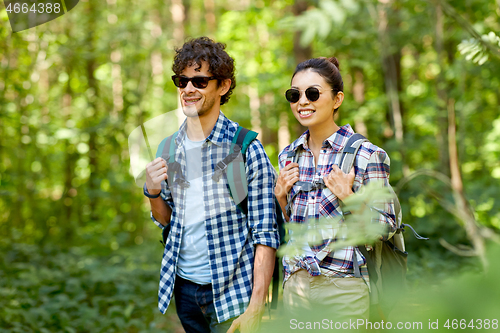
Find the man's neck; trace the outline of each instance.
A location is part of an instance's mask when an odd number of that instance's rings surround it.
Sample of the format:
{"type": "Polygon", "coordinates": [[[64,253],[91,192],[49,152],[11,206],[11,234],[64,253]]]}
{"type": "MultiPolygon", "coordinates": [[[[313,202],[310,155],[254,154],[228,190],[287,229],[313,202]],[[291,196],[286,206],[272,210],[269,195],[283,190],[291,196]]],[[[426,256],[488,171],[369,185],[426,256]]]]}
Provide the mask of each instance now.
{"type": "Polygon", "coordinates": [[[187,128],[186,130],[188,138],[192,141],[201,141],[205,139],[209,136],[213,129],[218,119],[219,115],[219,111],[213,112],[208,113],[198,117],[187,117],[187,128]]]}

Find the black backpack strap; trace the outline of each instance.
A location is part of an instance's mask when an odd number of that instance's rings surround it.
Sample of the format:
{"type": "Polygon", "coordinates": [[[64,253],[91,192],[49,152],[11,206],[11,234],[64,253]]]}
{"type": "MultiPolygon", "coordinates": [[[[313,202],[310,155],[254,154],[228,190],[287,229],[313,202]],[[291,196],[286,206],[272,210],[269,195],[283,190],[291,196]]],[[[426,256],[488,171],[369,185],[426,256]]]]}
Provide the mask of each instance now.
{"type": "MultiPolygon", "coordinates": [[[[278,298],[279,286],[281,285],[280,281],[281,261],[277,255],[275,258],[275,264],[272,279],[272,296],[271,309],[277,309],[278,298]]],[[[277,222],[279,235],[280,237],[280,246],[286,244],[285,236],[286,232],[284,227],[285,221],[284,216],[281,210],[280,205],[276,197],[274,198],[275,202],[276,220],[277,222]]]]}
{"type": "Polygon", "coordinates": [[[416,239],[423,240],[429,240],[429,238],[421,236],[417,233],[411,225],[407,224],[401,224],[400,229],[399,227],[398,232],[403,232],[405,231],[405,227],[409,227],[413,234],[416,239]]]}
{"type": "Polygon", "coordinates": [[[370,280],[375,285],[378,279],[377,271],[375,267],[375,262],[373,261],[366,248],[365,245],[359,245],[358,248],[362,254],[365,258],[366,261],[369,274],[370,280]]]}
{"type": "MultiPolygon", "coordinates": [[[[164,144],[161,150],[161,157],[167,162],[168,168],[167,172],[168,178],[170,182],[174,182],[178,184],[182,187],[189,187],[189,182],[187,182],[182,172],[181,164],[175,160],[176,139],[178,135],[178,131],[172,135],[168,137],[164,140],[164,144]],[[175,174],[178,176],[175,179],[175,174]]],[[[162,142],[157,153],[157,158],[161,147],[162,142]]]]}
{"type": "MultiPolygon", "coordinates": [[[[162,141],[159,146],[155,157],[162,157],[166,161],[168,166],[167,175],[170,180],[173,181],[176,172],[178,172],[179,176],[177,180],[181,183],[181,186],[185,186],[185,178],[183,177],[181,167],[179,163],[175,161],[175,149],[176,145],[175,141],[178,135],[178,130],[176,132],[162,141]]],[[[171,227],[169,222],[162,230],[162,241],[160,241],[165,247],[167,240],[171,227]]]]}

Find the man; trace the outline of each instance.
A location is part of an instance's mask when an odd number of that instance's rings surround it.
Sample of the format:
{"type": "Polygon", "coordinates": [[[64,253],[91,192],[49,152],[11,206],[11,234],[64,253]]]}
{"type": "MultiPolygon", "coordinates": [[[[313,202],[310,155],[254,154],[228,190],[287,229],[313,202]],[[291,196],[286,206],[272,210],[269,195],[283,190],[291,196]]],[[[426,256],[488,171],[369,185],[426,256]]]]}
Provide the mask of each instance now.
{"type": "Polygon", "coordinates": [[[254,139],[246,151],[245,167],[248,185],[248,213],[244,215],[231,198],[225,177],[218,181],[212,179],[215,165],[226,156],[238,125],[226,118],[219,107],[227,102],[235,86],[234,61],[225,51],[225,46],[206,37],[201,37],[187,42],[177,50],[173,65],[174,83],[178,88],[183,111],[187,118],[181,127],[175,140],[175,161],[180,163],[180,172],[187,181],[187,185],[175,179],[172,172],[167,175],[168,166],[164,158],[157,158],[146,166],[145,194],[150,198],[152,220],[160,227],[171,226],[162,261],[159,294],[159,309],[164,314],[174,293],[177,313],[186,332],[232,332],[238,329],[242,332],[254,331],[259,325],[264,309],[265,300],[274,266],[275,251],[279,244],[279,236],[277,232],[273,190],[276,174],[260,142],[254,139]],[[168,184],[161,190],[161,183],[166,180],[168,184]]]}

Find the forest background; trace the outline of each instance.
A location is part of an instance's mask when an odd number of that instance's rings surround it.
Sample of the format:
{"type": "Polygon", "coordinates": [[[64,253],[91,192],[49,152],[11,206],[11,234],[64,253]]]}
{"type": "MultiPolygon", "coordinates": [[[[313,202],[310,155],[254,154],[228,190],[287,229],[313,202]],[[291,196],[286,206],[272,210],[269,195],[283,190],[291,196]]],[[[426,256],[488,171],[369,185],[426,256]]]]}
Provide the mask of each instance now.
{"type": "MultiPolygon", "coordinates": [[[[236,60],[237,86],[229,103],[222,108],[226,116],[258,132],[272,163],[277,166],[277,153],[304,131],[293,117],[284,96],[296,63],[315,56],[336,56],[340,61],[346,97],[336,123],[348,124],[387,151],[391,159],[391,184],[398,191],[403,210],[403,220],[431,239],[423,242],[406,235],[409,260],[408,283],[414,293],[423,285],[438,291],[465,275],[471,290],[469,301],[481,311],[499,306],[489,299],[498,293],[497,282],[488,286],[486,270],[497,265],[488,260],[490,244],[500,233],[500,37],[500,0],[464,0],[448,3],[442,0],[220,0],[130,0],[82,1],[64,16],[40,26],[12,34],[5,6],[0,7],[0,332],[157,332],[180,331],[173,306],[164,317],[156,309],[158,277],[162,252],[159,229],[149,220],[149,205],[131,174],[128,138],[133,130],[148,120],[177,108],[177,91],[170,79],[174,48],[180,46],[186,38],[206,35],[226,44],[228,51],[236,60]]],[[[451,314],[460,313],[462,304],[453,297],[447,305],[451,314]]]]}

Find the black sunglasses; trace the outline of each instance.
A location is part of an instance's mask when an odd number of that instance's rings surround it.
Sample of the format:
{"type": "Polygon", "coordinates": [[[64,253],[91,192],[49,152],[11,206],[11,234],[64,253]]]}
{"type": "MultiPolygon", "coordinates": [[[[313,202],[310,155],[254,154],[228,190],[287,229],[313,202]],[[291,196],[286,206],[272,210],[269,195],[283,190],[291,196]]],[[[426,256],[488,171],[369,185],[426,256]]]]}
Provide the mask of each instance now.
{"type": "MultiPolygon", "coordinates": [[[[285,96],[288,102],[293,103],[295,103],[299,101],[300,97],[300,90],[293,88],[286,90],[285,96]]],[[[315,87],[310,87],[305,90],[305,94],[308,100],[312,102],[317,101],[319,98],[321,93],[319,89],[315,87]]],[[[335,89],[331,89],[329,90],[333,90],[335,89]]]]}
{"type": "Polygon", "coordinates": [[[206,88],[208,85],[209,81],[214,80],[218,79],[217,78],[213,76],[209,77],[202,76],[190,77],[181,76],[177,75],[173,75],[172,78],[173,81],[175,86],[179,88],[186,88],[187,84],[191,81],[195,88],[202,89],[206,88]]]}

